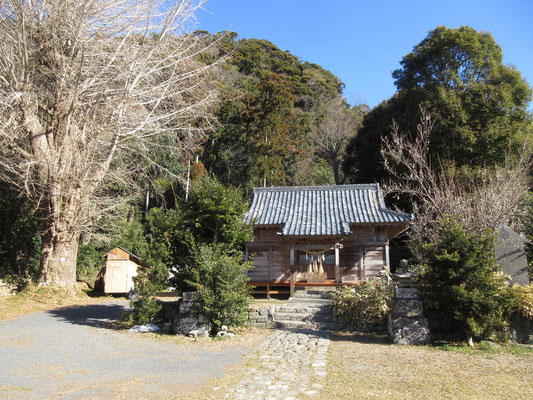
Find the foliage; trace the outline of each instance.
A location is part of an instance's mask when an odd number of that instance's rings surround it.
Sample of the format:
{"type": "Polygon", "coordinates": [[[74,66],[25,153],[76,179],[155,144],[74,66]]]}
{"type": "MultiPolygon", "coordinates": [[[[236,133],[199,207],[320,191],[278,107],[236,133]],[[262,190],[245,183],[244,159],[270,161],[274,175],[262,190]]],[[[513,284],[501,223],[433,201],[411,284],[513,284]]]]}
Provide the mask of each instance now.
{"type": "Polygon", "coordinates": [[[341,96],[344,85],[336,76],[315,64],[303,62],[287,51],[282,51],[266,40],[248,39],[236,40],[236,33],[221,40],[223,53],[233,53],[217,76],[223,91],[222,101],[216,114],[221,125],[203,146],[202,161],[207,171],[226,185],[240,186],[249,191],[252,185],[314,184],[314,168],[320,157],[315,150],[317,146],[312,133],[321,120],[329,117],[324,105],[333,102],[342,102],[341,96]]]}
{"type": "Polygon", "coordinates": [[[531,122],[527,107],[531,97],[531,88],[515,68],[503,64],[501,48],[496,43],[490,33],[478,32],[468,27],[453,29],[440,26],[429,32],[427,37],[401,60],[402,68],[393,72],[398,92],[390,99],[382,103],[365,116],[362,127],[357,136],[348,145],[343,169],[352,182],[363,182],[380,181],[389,177],[379,158],[381,139],[390,136],[393,119],[412,135],[416,135],[416,124],[419,104],[433,115],[435,122],[435,135],[431,143],[430,152],[432,159],[445,164],[452,164],[458,167],[480,167],[504,164],[505,155],[519,148],[531,122]]]}
{"type": "Polygon", "coordinates": [[[453,218],[445,218],[438,222],[439,236],[438,240],[425,246],[425,261],[417,281],[420,293],[426,307],[438,310],[446,320],[455,322],[458,328],[458,334],[465,339],[470,338],[483,339],[495,334],[503,339],[509,315],[514,305],[513,296],[503,275],[498,272],[499,268],[495,260],[493,245],[494,238],[491,232],[477,234],[469,232],[453,218]]]}
{"type": "Polygon", "coordinates": [[[193,279],[188,282],[196,291],[195,298],[195,311],[205,315],[212,327],[212,333],[216,333],[224,325],[229,327],[240,326],[246,323],[249,303],[250,303],[250,288],[247,284],[246,271],[253,267],[250,263],[242,261],[242,257],[226,253],[220,245],[200,245],[195,255],[195,263],[192,272],[193,279]]]}
{"type": "Polygon", "coordinates": [[[0,186],[0,219],[2,222],[0,225],[0,277],[9,280],[28,279],[36,274],[39,264],[39,252],[40,246],[39,227],[40,227],[38,218],[32,214],[28,202],[24,199],[19,197],[16,193],[9,185],[2,183],[0,186]]]}
{"type": "Polygon", "coordinates": [[[116,247],[121,247],[134,254],[144,261],[153,253],[153,245],[149,243],[145,235],[145,227],[141,220],[141,216],[133,216],[129,219],[122,219],[116,222],[111,230],[108,234],[110,239],[106,241],[94,239],[84,243],[80,243],[76,268],[77,279],[91,282],[94,280],[104,264],[104,255],[116,247]]]}
{"type": "Polygon", "coordinates": [[[185,224],[194,237],[196,243],[219,243],[225,252],[239,253],[242,249],[245,242],[251,240],[252,228],[244,221],[244,215],[248,209],[248,203],[239,189],[225,187],[215,179],[206,177],[194,183],[188,198],[181,206],[183,211],[185,224]]]}
{"type": "Polygon", "coordinates": [[[179,203],[181,218],[175,220],[178,224],[172,227],[172,245],[170,262],[177,268],[176,275],[173,284],[181,290],[190,289],[185,281],[193,279],[191,274],[195,264],[195,253],[198,246],[209,244],[217,244],[221,251],[229,255],[239,257],[244,249],[244,243],[252,239],[252,227],[244,220],[244,215],[248,208],[248,203],[239,189],[225,187],[214,178],[205,177],[194,182],[191,188],[188,199],[179,203]]]}
{"type": "Polygon", "coordinates": [[[341,317],[350,326],[361,328],[381,322],[386,318],[390,310],[390,303],[392,295],[392,287],[376,277],[365,280],[358,285],[342,287],[335,293],[331,296],[334,314],[341,317]]]}
{"type": "Polygon", "coordinates": [[[124,230],[123,240],[129,240],[131,244],[138,243],[143,263],[151,267],[140,274],[134,282],[141,298],[133,303],[135,310],[131,317],[131,322],[155,322],[159,317],[160,308],[151,297],[154,293],[170,284],[181,291],[198,288],[198,285],[206,285],[202,292],[206,297],[201,303],[207,308],[206,313],[212,317],[213,326],[219,326],[217,320],[223,320],[223,324],[239,324],[242,291],[240,285],[247,280],[245,272],[249,265],[240,263],[244,243],[251,239],[252,229],[244,220],[244,214],[247,210],[247,204],[240,190],[225,187],[215,179],[204,176],[193,183],[187,200],[177,201],[174,209],[153,208],[146,214],[142,234],[138,229],[138,223],[131,223],[130,230],[124,230]],[[221,296],[225,295],[225,290],[235,290],[233,294],[227,296],[229,303],[223,303],[221,296]],[[221,284],[221,288],[213,288],[212,284],[221,284]],[[216,308],[229,306],[227,311],[216,308]],[[220,264],[213,265],[215,257],[220,264]],[[169,283],[169,272],[173,275],[169,283]],[[226,279],[231,279],[231,282],[224,283],[226,279]],[[211,251],[208,245],[214,246],[211,251]]]}
{"type": "Polygon", "coordinates": [[[514,310],[518,315],[528,319],[533,320],[533,284],[526,286],[515,285],[512,287],[512,291],[515,297],[515,308],[514,310]]]}
{"type": "Polygon", "coordinates": [[[162,307],[153,297],[157,292],[167,288],[168,284],[168,270],[164,264],[157,264],[150,267],[138,268],[138,276],[134,278],[135,289],[138,291],[139,299],[130,301],[134,310],[127,317],[129,323],[138,324],[156,323],[161,322],[161,315],[162,307]]]}
{"type": "Polygon", "coordinates": [[[530,191],[524,199],[523,206],[523,210],[524,212],[521,221],[521,226],[519,230],[524,233],[525,237],[525,248],[527,256],[528,261],[528,269],[530,282],[533,282],[533,192],[530,191]]]}

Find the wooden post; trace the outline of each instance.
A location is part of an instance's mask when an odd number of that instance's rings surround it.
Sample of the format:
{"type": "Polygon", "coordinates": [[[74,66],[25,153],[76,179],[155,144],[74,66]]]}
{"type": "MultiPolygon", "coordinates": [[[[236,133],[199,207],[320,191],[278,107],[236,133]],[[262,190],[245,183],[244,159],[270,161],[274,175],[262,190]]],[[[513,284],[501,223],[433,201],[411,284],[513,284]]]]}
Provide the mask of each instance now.
{"type": "Polygon", "coordinates": [[[336,243],[335,246],[335,277],[336,287],[339,288],[340,286],[341,281],[340,268],[340,256],[339,251],[341,247],[342,249],[342,244],[336,243]]]}
{"type": "Polygon", "coordinates": [[[273,254],[273,250],[272,246],[269,246],[269,252],[268,257],[269,263],[268,280],[266,297],[269,299],[270,299],[270,282],[272,279],[272,274],[273,254]]]}
{"type": "Polygon", "coordinates": [[[389,248],[389,244],[388,241],[385,245],[385,259],[386,269],[389,273],[390,271],[390,265],[389,248]]]}
{"type": "Polygon", "coordinates": [[[364,278],[364,254],[365,250],[364,247],[360,247],[359,262],[358,279],[361,280],[364,278]]]}
{"type": "Polygon", "coordinates": [[[290,279],[290,297],[293,297],[294,295],[295,281],[294,283],[295,277],[295,262],[294,245],[290,245],[290,272],[291,270],[290,279]]]}

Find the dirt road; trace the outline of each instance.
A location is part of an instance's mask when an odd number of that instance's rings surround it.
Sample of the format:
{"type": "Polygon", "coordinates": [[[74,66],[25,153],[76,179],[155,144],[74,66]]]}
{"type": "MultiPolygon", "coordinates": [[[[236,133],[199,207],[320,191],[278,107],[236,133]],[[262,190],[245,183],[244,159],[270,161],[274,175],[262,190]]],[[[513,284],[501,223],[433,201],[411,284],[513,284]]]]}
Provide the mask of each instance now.
{"type": "Polygon", "coordinates": [[[225,370],[235,367],[247,349],[238,341],[216,345],[207,342],[203,345],[189,342],[181,345],[173,338],[166,340],[113,330],[114,321],[129,307],[126,301],[116,301],[111,303],[75,306],[29,315],[13,320],[0,322],[0,398],[31,399],[166,398],[178,398],[203,390],[215,378],[223,376],[225,370]]]}

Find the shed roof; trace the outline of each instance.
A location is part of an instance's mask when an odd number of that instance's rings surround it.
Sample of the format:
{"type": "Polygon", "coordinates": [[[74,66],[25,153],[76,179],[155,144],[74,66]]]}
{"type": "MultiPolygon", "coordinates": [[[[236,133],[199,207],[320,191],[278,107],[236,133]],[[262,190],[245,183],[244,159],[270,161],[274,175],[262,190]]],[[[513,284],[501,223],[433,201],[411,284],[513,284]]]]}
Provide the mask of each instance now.
{"type": "Polygon", "coordinates": [[[412,220],[412,215],[387,209],[378,184],[360,184],[356,185],[320,186],[255,188],[252,203],[246,217],[249,222],[257,226],[281,225],[281,234],[288,236],[322,236],[345,235],[350,234],[350,224],[398,224],[405,225],[412,220]]]}
{"type": "Polygon", "coordinates": [[[125,249],[121,247],[116,247],[105,255],[105,257],[109,257],[107,256],[112,255],[113,255],[120,258],[119,259],[130,259],[135,262],[135,263],[140,264],[140,258],[134,254],[125,249]]]}

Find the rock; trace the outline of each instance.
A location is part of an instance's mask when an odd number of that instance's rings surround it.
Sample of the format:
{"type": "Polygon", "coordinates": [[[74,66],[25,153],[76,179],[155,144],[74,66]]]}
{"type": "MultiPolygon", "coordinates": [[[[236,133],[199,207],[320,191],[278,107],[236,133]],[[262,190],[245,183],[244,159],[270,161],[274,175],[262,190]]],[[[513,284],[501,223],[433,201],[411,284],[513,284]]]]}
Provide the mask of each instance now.
{"type": "MultiPolygon", "coordinates": [[[[219,337],[226,337],[230,338],[234,336],[234,333],[229,332],[226,330],[222,330],[218,332],[216,336],[219,337]]],[[[226,328],[227,330],[227,327],[226,328]]]]}
{"type": "Polygon", "coordinates": [[[409,299],[414,299],[418,298],[418,296],[416,288],[399,287],[397,288],[396,289],[395,294],[396,298],[409,299]]]}
{"type": "Polygon", "coordinates": [[[201,328],[199,329],[195,329],[190,331],[187,335],[187,336],[195,338],[198,337],[203,337],[208,336],[208,332],[205,328],[201,328]]]}
{"type": "Polygon", "coordinates": [[[138,333],[155,332],[160,331],[160,328],[153,324],[148,324],[146,325],[136,325],[129,329],[129,332],[138,333]]]}
{"type": "Polygon", "coordinates": [[[418,317],[423,315],[423,306],[421,301],[417,299],[408,299],[396,298],[392,306],[391,312],[395,315],[409,317],[418,317]]]}
{"type": "Polygon", "coordinates": [[[190,292],[184,292],[182,293],[182,297],[184,302],[187,301],[193,301],[193,297],[196,292],[192,291],[190,292]]]}
{"type": "Polygon", "coordinates": [[[127,299],[133,301],[135,301],[139,299],[139,294],[137,290],[131,289],[127,295],[127,299]]]}
{"type": "Polygon", "coordinates": [[[401,317],[395,320],[389,315],[389,335],[395,344],[406,345],[420,345],[429,344],[431,340],[430,337],[430,332],[427,324],[427,320],[423,319],[422,320],[418,319],[401,317]]]}
{"type": "Polygon", "coordinates": [[[167,322],[163,324],[163,331],[166,332],[171,332],[172,330],[172,324],[171,322],[167,322]]]}

